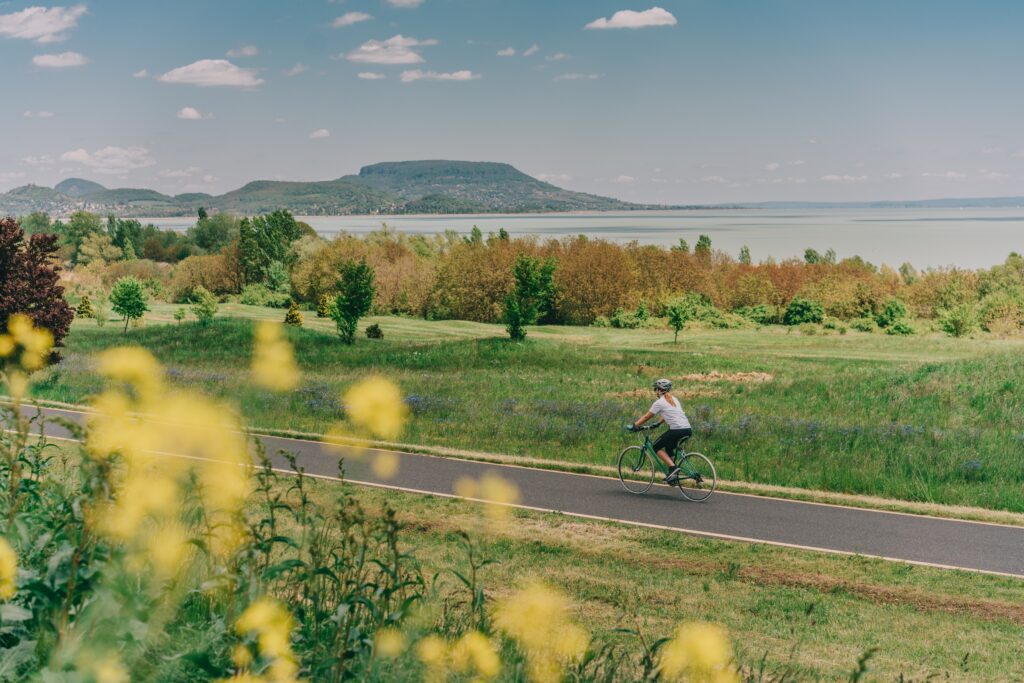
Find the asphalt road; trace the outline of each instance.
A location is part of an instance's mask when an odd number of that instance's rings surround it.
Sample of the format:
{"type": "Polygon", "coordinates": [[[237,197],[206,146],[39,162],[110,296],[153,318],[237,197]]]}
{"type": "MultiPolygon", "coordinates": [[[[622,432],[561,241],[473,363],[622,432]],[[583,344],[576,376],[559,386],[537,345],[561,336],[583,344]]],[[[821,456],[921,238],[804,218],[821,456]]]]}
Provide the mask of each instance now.
{"type": "MultiPolygon", "coordinates": [[[[705,503],[685,502],[676,490],[662,485],[639,497],[624,491],[617,479],[398,452],[399,465],[396,477],[387,481],[375,475],[370,464],[375,452],[370,450],[367,457],[345,461],[347,482],[436,495],[452,496],[454,483],[461,477],[478,478],[491,472],[515,483],[519,490],[521,507],[672,530],[695,535],[796,547],[819,551],[863,555],[899,561],[1024,577],[1024,528],[802,502],[767,497],[717,492],[705,503]]],[[[338,455],[318,442],[266,436],[261,437],[276,466],[287,468],[286,461],[277,454],[282,450],[292,451],[307,474],[329,478],[338,477],[338,455]]],[[[45,414],[82,423],[84,413],[47,408],[45,414]]],[[[50,436],[67,437],[68,432],[50,422],[45,430],[50,436]]]]}

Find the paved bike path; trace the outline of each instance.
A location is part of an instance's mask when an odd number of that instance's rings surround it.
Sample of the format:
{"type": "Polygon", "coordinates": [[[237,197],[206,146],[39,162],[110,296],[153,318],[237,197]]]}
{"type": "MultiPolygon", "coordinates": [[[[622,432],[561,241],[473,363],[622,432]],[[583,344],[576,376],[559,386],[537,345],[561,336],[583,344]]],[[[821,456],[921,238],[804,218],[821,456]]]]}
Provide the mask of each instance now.
{"type": "MultiPolygon", "coordinates": [[[[774,498],[716,492],[706,503],[686,503],[675,489],[658,485],[645,495],[634,495],[624,491],[617,479],[408,453],[396,453],[400,464],[395,478],[384,480],[374,474],[370,462],[378,451],[368,450],[365,458],[345,460],[347,482],[440,495],[454,495],[454,482],[463,477],[478,478],[491,472],[515,483],[520,493],[520,506],[680,531],[691,534],[799,547],[814,550],[865,555],[922,564],[1024,576],[1024,528],[785,500],[774,498]]],[[[307,474],[334,479],[338,474],[338,455],[319,442],[268,436],[260,436],[276,466],[287,468],[285,460],[276,454],[281,450],[292,451],[307,474]]],[[[83,422],[85,413],[46,407],[45,415],[83,422]]],[[[69,433],[52,423],[47,423],[46,434],[66,438],[69,433]]]]}

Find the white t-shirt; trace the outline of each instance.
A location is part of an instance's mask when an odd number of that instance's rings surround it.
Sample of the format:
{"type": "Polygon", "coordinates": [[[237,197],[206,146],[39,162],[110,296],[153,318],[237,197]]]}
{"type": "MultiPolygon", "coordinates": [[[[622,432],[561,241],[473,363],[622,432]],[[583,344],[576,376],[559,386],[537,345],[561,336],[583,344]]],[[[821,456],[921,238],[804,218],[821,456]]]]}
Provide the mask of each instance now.
{"type": "Polygon", "coordinates": [[[660,415],[670,429],[684,429],[691,428],[689,421],[682,409],[678,399],[674,397],[675,405],[673,405],[663,396],[657,399],[651,406],[650,411],[653,415],[660,415]]]}

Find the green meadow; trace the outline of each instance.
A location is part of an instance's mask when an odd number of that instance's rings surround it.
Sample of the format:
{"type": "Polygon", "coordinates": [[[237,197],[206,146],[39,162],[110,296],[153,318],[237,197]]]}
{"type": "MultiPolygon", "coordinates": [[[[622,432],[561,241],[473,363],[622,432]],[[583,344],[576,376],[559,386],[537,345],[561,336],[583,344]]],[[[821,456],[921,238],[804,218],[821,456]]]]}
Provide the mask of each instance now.
{"type": "Polygon", "coordinates": [[[102,388],[93,370],[93,353],[124,344],[147,347],[165,364],[172,382],[217,396],[238,407],[252,426],[320,433],[345,416],[340,394],[353,381],[375,373],[399,382],[413,415],[402,442],[558,461],[567,464],[611,465],[620,449],[636,440],[622,426],[646,410],[653,398],[648,386],[656,377],[670,377],[697,432],[691,445],[714,459],[721,479],[1024,512],[1024,418],[1019,398],[1024,387],[1024,342],[992,338],[954,339],[936,334],[902,337],[854,332],[842,335],[820,329],[814,336],[774,325],[754,330],[684,330],[676,344],[670,331],[546,326],[531,328],[525,343],[511,343],[499,325],[392,317],[366,318],[354,346],[340,344],[330,323],[307,311],[305,327],[287,329],[304,376],[301,387],[285,395],[271,394],[252,385],[248,379],[253,319],[282,319],[280,310],[228,304],[209,326],[173,321],[174,306],[155,304],[144,325],[124,334],[114,321],[100,328],[94,320],[77,320],[66,341],[63,362],[41,374],[34,390],[38,398],[79,403],[102,388]],[[385,332],[382,340],[367,339],[361,331],[374,322],[385,332]]]}

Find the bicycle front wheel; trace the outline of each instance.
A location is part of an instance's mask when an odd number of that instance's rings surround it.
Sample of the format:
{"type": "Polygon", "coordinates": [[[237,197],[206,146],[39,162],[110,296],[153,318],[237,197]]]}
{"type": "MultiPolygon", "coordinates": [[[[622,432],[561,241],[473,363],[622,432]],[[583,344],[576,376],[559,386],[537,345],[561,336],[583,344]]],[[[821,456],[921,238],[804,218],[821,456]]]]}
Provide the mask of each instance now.
{"type": "Polygon", "coordinates": [[[618,458],[618,473],[621,484],[629,492],[635,494],[644,494],[653,486],[655,475],[655,467],[649,455],[639,446],[629,446],[622,451],[618,458]]]}
{"type": "Polygon", "coordinates": [[[714,466],[710,460],[702,454],[694,452],[685,454],[679,461],[680,474],[678,485],[681,495],[688,500],[695,502],[702,502],[711,496],[717,486],[717,475],[714,466]]]}

